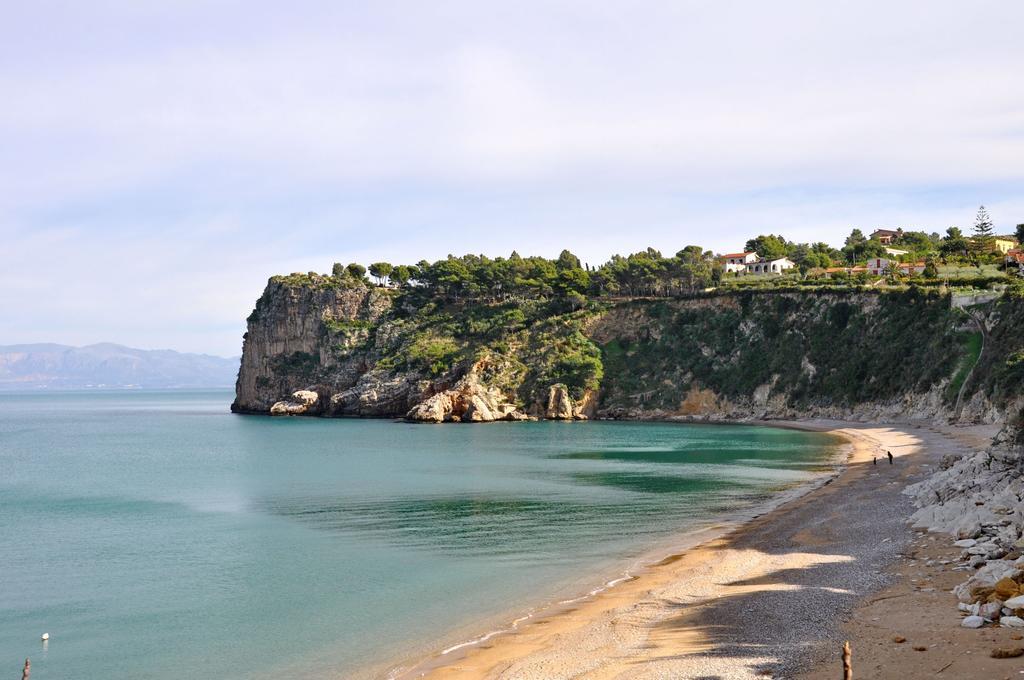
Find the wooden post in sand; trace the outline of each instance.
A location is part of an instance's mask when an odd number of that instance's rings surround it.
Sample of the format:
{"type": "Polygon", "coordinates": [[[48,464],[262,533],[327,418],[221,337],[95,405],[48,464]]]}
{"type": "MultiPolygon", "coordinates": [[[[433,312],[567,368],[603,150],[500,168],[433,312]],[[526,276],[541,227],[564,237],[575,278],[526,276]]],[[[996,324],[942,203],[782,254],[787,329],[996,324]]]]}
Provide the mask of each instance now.
{"type": "Polygon", "coordinates": [[[24,667],[23,672],[22,680],[29,680],[30,673],[31,669],[30,659],[26,658],[24,667]]]}
{"type": "Polygon", "coordinates": [[[845,641],[842,650],[843,676],[843,680],[853,680],[852,665],[852,658],[851,649],[849,641],[845,641]]]}

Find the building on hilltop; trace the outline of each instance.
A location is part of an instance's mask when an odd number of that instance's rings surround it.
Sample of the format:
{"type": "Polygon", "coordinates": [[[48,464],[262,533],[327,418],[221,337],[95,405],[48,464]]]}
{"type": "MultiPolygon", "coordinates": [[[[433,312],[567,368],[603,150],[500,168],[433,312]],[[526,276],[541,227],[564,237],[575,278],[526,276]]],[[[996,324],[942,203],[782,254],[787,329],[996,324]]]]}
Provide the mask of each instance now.
{"type": "Polygon", "coordinates": [[[878,229],[871,234],[869,238],[873,240],[877,240],[884,245],[890,245],[894,239],[902,235],[902,230],[892,231],[894,230],[878,229]]]}
{"type": "Polygon", "coordinates": [[[995,248],[1001,253],[1006,254],[1010,252],[1011,250],[1020,248],[1016,237],[1012,235],[996,235],[993,242],[995,248]]]}
{"type": "Polygon", "coordinates": [[[795,263],[786,257],[769,260],[761,257],[757,261],[746,264],[746,273],[751,274],[780,274],[795,267],[795,263]]]}
{"type": "Polygon", "coordinates": [[[770,259],[759,257],[755,251],[722,255],[719,260],[725,273],[748,274],[780,274],[796,266],[794,262],[785,257],[770,259]]]}
{"type": "Polygon", "coordinates": [[[889,274],[892,268],[897,269],[901,275],[910,276],[923,273],[927,264],[923,261],[908,263],[901,263],[884,258],[871,258],[866,265],[830,267],[820,270],[827,278],[834,274],[844,273],[849,275],[866,274],[877,276],[884,276],[889,274]]]}
{"type": "Polygon", "coordinates": [[[758,256],[756,252],[744,252],[738,253],[728,254],[721,256],[722,266],[725,273],[741,272],[746,273],[746,265],[758,261],[758,256]]]}
{"type": "Polygon", "coordinates": [[[903,275],[910,275],[923,273],[926,263],[922,261],[911,263],[900,263],[890,259],[884,258],[871,258],[867,264],[867,270],[873,275],[880,276],[889,274],[891,269],[895,268],[903,275]]]}

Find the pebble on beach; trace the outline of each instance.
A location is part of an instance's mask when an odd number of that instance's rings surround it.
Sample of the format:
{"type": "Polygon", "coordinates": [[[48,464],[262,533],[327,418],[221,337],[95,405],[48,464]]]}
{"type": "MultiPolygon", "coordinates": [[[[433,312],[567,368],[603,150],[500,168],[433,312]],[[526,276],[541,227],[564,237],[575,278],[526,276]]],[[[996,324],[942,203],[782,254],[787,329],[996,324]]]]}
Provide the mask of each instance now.
{"type": "Polygon", "coordinates": [[[1024,648],[1017,647],[1013,648],[996,648],[992,650],[991,655],[992,658],[1016,658],[1024,655],[1024,648]]]}

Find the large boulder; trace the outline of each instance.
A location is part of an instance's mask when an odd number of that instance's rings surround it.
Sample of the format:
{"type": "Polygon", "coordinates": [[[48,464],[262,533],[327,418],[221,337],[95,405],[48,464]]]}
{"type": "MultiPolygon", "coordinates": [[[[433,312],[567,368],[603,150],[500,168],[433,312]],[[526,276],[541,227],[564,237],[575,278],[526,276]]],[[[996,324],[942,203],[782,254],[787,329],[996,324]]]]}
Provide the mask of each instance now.
{"type": "Polygon", "coordinates": [[[965,618],[961,621],[961,626],[967,628],[980,628],[986,623],[983,617],[974,615],[976,616],[969,616],[965,618]]]}
{"type": "Polygon", "coordinates": [[[545,418],[555,420],[572,420],[575,418],[574,411],[574,405],[568,389],[564,384],[558,383],[549,387],[544,415],[545,418]]]}
{"type": "Polygon", "coordinates": [[[319,394],[313,389],[297,390],[287,399],[279,401],[273,404],[270,409],[270,415],[303,415],[318,410],[317,406],[319,402],[319,394]]]}
{"type": "Polygon", "coordinates": [[[976,571],[967,581],[956,586],[953,590],[959,601],[965,603],[971,603],[986,599],[995,592],[996,584],[1005,578],[1013,579],[1021,574],[1020,570],[1013,562],[1002,560],[992,560],[976,571]]]}
{"type": "Polygon", "coordinates": [[[583,393],[579,400],[575,401],[573,405],[573,415],[576,420],[586,420],[592,418],[596,413],[599,397],[598,390],[586,389],[583,393]]]}
{"type": "Polygon", "coordinates": [[[441,392],[414,406],[406,415],[405,418],[412,421],[428,423],[441,423],[450,418],[454,410],[452,395],[447,392],[441,392]]]}
{"type": "Polygon", "coordinates": [[[492,405],[479,393],[472,393],[468,395],[466,408],[462,417],[463,420],[474,422],[490,422],[499,419],[492,409],[492,405]]]}

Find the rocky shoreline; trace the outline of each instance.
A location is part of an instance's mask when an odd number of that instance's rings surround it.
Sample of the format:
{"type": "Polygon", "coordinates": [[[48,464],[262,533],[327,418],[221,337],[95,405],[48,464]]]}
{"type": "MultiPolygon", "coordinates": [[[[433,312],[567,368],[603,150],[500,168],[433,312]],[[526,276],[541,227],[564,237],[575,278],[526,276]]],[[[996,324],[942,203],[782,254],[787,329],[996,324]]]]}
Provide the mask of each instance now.
{"type": "MultiPolygon", "coordinates": [[[[404,420],[423,423],[470,423],[539,420],[586,420],[594,416],[594,401],[592,392],[585,392],[582,399],[574,400],[567,386],[559,383],[549,386],[545,399],[539,400],[525,410],[508,400],[500,390],[483,384],[479,377],[478,365],[474,365],[467,374],[449,388],[431,394],[410,408],[404,415],[404,420]]],[[[350,415],[343,406],[351,397],[350,391],[330,396],[328,388],[315,385],[292,393],[290,397],[270,405],[269,414],[273,416],[311,416],[350,415]]],[[[374,417],[396,417],[385,413],[374,417]]]]}
{"type": "Polygon", "coordinates": [[[911,497],[918,508],[911,520],[915,528],[947,534],[954,539],[953,545],[961,550],[951,569],[965,573],[969,577],[953,589],[962,618],[961,626],[968,628],[981,628],[987,626],[1024,629],[1024,452],[1015,442],[1011,428],[1004,428],[995,438],[990,448],[955,459],[948,457],[941,462],[939,471],[929,478],[908,487],[904,492],[911,497]]]}

